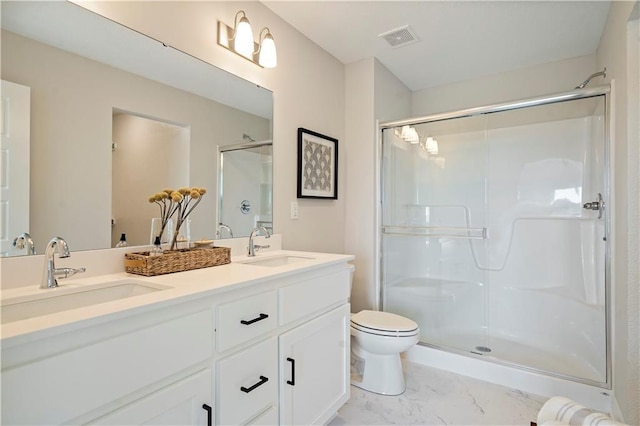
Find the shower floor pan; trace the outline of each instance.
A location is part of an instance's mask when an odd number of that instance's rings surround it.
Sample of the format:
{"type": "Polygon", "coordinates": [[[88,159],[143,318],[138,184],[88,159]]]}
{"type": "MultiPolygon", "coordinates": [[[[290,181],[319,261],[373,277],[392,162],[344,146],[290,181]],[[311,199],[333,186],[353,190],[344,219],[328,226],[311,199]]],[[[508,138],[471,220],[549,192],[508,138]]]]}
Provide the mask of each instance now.
{"type": "Polygon", "coordinates": [[[446,349],[450,348],[457,352],[466,352],[486,358],[505,362],[538,370],[599,382],[605,382],[604,365],[601,371],[575,354],[557,352],[530,344],[499,337],[486,336],[476,333],[453,332],[445,330],[442,334],[446,335],[446,340],[439,338],[431,338],[423,332],[419,343],[446,349]],[[479,347],[490,350],[483,352],[479,347]]]}

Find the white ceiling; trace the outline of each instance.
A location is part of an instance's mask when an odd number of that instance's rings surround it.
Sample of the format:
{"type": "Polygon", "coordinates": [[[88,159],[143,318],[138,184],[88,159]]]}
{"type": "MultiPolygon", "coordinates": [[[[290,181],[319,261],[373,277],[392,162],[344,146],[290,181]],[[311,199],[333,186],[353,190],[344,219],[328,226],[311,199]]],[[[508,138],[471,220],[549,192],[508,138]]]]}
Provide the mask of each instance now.
{"type": "MultiPolygon", "coordinates": [[[[578,56],[595,53],[602,33],[610,5],[609,1],[356,1],[299,1],[263,1],[263,4],[344,64],[351,63],[366,58],[375,57],[403,82],[412,91],[456,82],[578,56]],[[420,42],[394,48],[378,35],[409,24],[420,42]]],[[[577,84],[594,70],[585,70],[585,75],[576,76],[577,84]]]]}

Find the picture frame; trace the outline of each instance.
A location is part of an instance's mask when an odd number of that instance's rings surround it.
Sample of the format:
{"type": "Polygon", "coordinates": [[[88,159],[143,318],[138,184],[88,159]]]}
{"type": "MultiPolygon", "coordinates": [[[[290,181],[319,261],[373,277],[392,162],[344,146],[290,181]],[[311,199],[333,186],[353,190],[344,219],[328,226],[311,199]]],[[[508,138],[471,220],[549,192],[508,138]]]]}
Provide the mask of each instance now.
{"type": "Polygon", "coordinates": [[[336,200],[338,196],[338,140],[304,128],[298,128],[297,186],[297,198],[328,199],[336,200]]]}

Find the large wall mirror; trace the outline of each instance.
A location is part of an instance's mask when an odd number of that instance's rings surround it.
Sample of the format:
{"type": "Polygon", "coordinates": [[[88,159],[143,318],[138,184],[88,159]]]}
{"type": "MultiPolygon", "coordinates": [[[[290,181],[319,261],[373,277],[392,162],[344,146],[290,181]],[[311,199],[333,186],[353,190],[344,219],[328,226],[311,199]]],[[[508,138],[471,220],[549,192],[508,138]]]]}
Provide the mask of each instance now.
{"type": "MultiPolygon", "coordinates": [[[[23,255],[27,251],[13,246],[14,237],[26,232],[32,236],[38,254],[53,236],[63,236],[73,251],[112,248],[124,232],[130,245],[149,244],[151,218],[159,216],[159,207],[149,202],[149,196],[168,187],[206,187],[208,192],[190,216],[190,239],[212,238],[225,232],[220,230],[220,158],[223,147],[261,143],[272,140],[272,93],[267,90],[69,2],[47,2],[1,1],[2,153],[2,256],[23,255]],[[15,119],[22,101],[27,102],[26,117],[15,119]]],[[[260,172],[254,174],[269,191],[257,192],[250,204],[263,207],[248,221],[236,221],[232,215],[243,215],[240,206],[225,213],[225,220],[235,222],[234,237],[246,236],[258,222],[270,222],[271,170],[265,171],[267,161],[262,161],[260,172]]],[[[242,190],[231,185],[224,188],[227,196],[242,190]]]]}

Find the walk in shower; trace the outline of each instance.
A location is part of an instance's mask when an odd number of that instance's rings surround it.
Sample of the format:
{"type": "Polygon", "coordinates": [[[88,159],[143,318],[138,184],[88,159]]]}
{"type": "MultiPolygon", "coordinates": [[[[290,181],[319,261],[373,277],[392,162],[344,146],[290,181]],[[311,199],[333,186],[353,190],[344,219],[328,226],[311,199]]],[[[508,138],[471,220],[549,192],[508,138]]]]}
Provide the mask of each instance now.
{"type": "Polygon", "coordinates": [[[609,245],[607,104],[608,86],[522,101],[381,124],[381,156],[380,269],[382,309],[416,320],[421,330],[420,344],[606,388],[610,380],[608,329],[609,245]]]}

